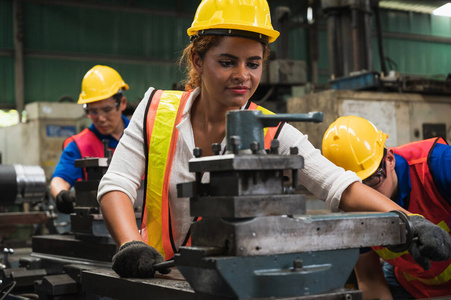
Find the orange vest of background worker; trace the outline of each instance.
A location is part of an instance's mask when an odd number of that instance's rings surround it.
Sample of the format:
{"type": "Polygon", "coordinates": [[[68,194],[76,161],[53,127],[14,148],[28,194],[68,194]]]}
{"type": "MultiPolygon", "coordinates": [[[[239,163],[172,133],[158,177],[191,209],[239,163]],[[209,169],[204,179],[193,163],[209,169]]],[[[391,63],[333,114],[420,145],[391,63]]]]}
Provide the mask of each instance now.
{"type": "Polygon", "coordinates": [[[397,247],[375,247],[361,250],[361,254],[355,269],[359,287],[363,290],[365,298],[389,298],[388,294],[395,299],[425,298],[451,295],[451,249],[445,247],[447,254],[432,260],[421,258],[418,254],[419,249],[435,253],[432,249],[433,240],[437,235],[444,239],[439,244],[445,245],[444,240],[450,240],[451,212],[451,149],[442,138],[434,138],[410,143],[397,147],[386,147],[385,142],[388,135],[379,130],[368,120],[354,115],[339,118],[330,125],[323,138],[323,155],[339,166],[355,172],[362,179],[363,183],[371,187],[409,211],[409,219],[413,227],[423,231],[428,221],[436,225],[437,231],[430,231],[422,238],[413,236],[413,241],[407,250],[397,247]],[[381,269],[380,257],[385,261],[381,269]]]}
{"type": "MultiPolygon", "coordinates": [[[[174,244],[172,233],[168,200],[168,187],[169,179],[178,132],[176,128],[181,119],[184,108],[190,92],[172,91],[165,91],[159,90],[154,92],[151,96],[150,106],[147,110],[145,128],[145,137],[148,145],[146,161],[147,161],[145,185],[147,185],[146,190],[144,209],[141,228],[142,240],[159,251],[166,260],[170,260],[177,251],[174,244]],[[159,111],[164,111],[166,114],[158,114],[159,111]]],[[[283,123],[276,127],[272,127],[265,130],[265,148],[269,148],[271,140],[277,138],[278,129],[282,127],[283,123]]],[[[254,103],[250,102],[247,109],[257,109],[266,114],[273,113],[259,106],[254,103]]],[[[188,232],[182,245],[190,245],[190,232],[188,232]]]]}
{"type": "MultiPolygon", "coordinates": [[[[87,128],[79,133],[66,139],[63,144],[63,150],[70,142],[74,141],[76,144],[80,152],[82,158],[91,157],[95,158],[96,157],[105,157],[105,146],[101,140],[88,128],[87,128]]],[[[87,180],[87,173],[85,169],[83,172],[83,180],[87,180]]],[[[107,144],[108,149],[114,153],[115,148],[110,148],[107,144]]]]}
{"type": "MultiPolygon", "coordinates": [[[[394,153],[403,157],[408,162],[411,185],[410,199],[408,209],[411,213],[423,215],[427,219],[450,232],[451,222],[451,207],[439,192],[435,184],[430,170],[429,159],[432,152],[437,143],[444,144],[448,144],[441,138],[432,138],[427,140],[410,143],[405,145],[393,148],[394,153]]],[[[394,272],[396,277],[399,282],[410,294],[416,298],[435,297],[443,296],[444,291],[448,291],[451,295],[451,260],[431,262],[431,268],[425,271],[416,263],[408,252],[396,253],[389,251],[385,248],[379,247],[374,247],[381,258],[394,266],[394,272]]]]}

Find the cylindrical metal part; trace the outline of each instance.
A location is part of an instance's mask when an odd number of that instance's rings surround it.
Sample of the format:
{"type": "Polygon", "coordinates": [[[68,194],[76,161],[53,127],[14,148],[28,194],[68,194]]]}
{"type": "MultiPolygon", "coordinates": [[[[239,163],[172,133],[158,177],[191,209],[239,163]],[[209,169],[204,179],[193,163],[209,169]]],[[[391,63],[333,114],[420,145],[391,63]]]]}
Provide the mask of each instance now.
{"type": "Polygon", "coordinates": [[[44,170],[40,166],[22,165],[15,164],[13,165],[0,165],[0,189],[1,193],[0,198],[0,205],[11,205],[37,201],[43,199],[46,191],[46,179],[44,170]]]}
{"type": "Polygon", "coordinates": [[[227,149],[227,153],[233,152],[233,145],[231,145],[231,137],[240,137],[240,143],[234,146],[241,152],[247,150],[249,154],[251,153],[250,149],[250,145],[254,142],[264,145],[264,128],[262,122],[259,121],[258,116],[262,115],[262,112],[258,110],[236,110],[227,112],[226,117],[227,120],[226,125],[227,149]]]}

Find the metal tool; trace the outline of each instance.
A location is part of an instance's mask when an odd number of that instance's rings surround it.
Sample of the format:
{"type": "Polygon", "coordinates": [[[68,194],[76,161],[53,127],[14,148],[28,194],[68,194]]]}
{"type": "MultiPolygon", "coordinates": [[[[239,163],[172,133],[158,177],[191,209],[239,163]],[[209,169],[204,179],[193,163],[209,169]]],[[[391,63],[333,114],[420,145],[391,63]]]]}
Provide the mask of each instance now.
{"type": "Polygon", "coordinates": [[[226,113],[226,140],[228,144],[227,149],[229,152],[233,152],[233,146],[231,140],[236,137],[239,137],[240,142],[237,146],[240,151],[250,149],[252,144],[258,144],[263,152],[264,150],[264,127],[275,127],[281,122],[286,122],[290,121],[299,122],[322,122],[323,118],[322,112],[311,112],[307,114],[264,114],[258,110],[233,110],[226,113]]]}
{"type": "Polygon", "coordinates": [[[175,261],[173,260],[169,260],[167,261],[155,264],[152,266],[154,270],[159,271],[165,269],[171,268],[175,266],[175,261]]]}

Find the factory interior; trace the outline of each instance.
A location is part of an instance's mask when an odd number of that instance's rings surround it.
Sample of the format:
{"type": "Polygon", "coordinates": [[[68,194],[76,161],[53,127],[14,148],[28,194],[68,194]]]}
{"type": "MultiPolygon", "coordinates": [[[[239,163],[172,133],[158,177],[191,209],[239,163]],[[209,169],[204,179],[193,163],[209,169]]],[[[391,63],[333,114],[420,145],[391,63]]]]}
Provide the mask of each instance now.
{"type": "MultiPolygon", "coordinates": [[[[263,42],[271,50],[250,100],[257,108],[228,111],[222,137],[207,150],[195,143],[183,165],[165,162],[183,150],[172,145],[182,133],[171,135],[182,109],[170,120],[159,120],[153,104],[164,101],[166,92],[149,100],[149,87],[169,92],[184,105],[187,72],[179,60],[185,48],[204,36],[189,33],[204,6],[219,11],[235,5],[234,17],[263,7],[267,0],[0,0],[0,250],[0,299],[160,299],[195,300],[258,299],[262,300],[345,299],[451,299],[451,247],[446,258],[434,259],[429,273],[416,265],[416,274],[427,276],[415,285],[408,279],[394,278],[412,298],[404,298],[390,289],[387,298],[368,293],[356,268],[364,249],[379,254],[385,250],[405,254],[412,263],[418,262],[411,250],[418,241],[416,224],[411,216],[421,215],[450,236],[451,218],[451,191],[430,173],[451,159],[430,166],[430,153],[424,163],[434,183],[425,189],[434,191],[434,201],[444,203],[437,214],[442,222],[428,218],[433,214],[411,206],[422,196],[410,195],[406,206],[396,203],[411,214],[396,210],[374,211],[331,207],[331,201],[346,191],[335,187],[347,180],[366,182],[356,171],[318,164],[343,175],[318,187],[304,179],[323,175],[305,175],[302,169],[309,169],[311,157],[326,156],[326,136],[335,120],[351,116],[367,119],[382,135],[383,160],[402,153],[401,146],[429,140],[444,144],[451,144],[451,2],[430,0],[268,0],[267,24],[280,34],[275,41],[263,42]],[[164,262],[152,258],[149,274],[128,277],[115,268],[120,253],[136,246],[136,239],[123,240],[114,230],[99,199],[112,200],[102,180],[114,162],[123,138],[121,131],[114,147],[97,135],[100,152],[80,152],[71,169],[84,175],[55,194],[51,185],[56,175],[65,170],[60,161],[70,144],[81,146],[73,136],[92,131],[95,121],[116,108],[121,110],[119,120],[130,119],[130,137],[141,126],[141,162],[133,181],[140,179],[132,208],[138,230],[144,241],[139,246],[151,248],[150,209],[157,207],[150,202],[157,193],[162,213],[163,232],[169,226],[173,257],[156,246],[164,262]],[[91,70],[118,75],[122,84],[105,97],[89,101],[86,82],[91,70]],[[185,212],[192,222],[184,240],[174,246],[172,231],[180,229],[171,223],[178,215],[167,193],[186,199],[185,212]],[[316,150],[286,146],[286,123],[302,133],[316,150]],[[169,150],[153,149],[151,140],[160,133],[169,150]],[[174,169],[188,169],[190,176],[180,175],[176,186],[167,186],[174,181],[174,169]],[[115,107],[102,107],[95,104],[116,98],[115,107]],[[63,194],[71,197],[70,209],[62,209],[63,194]],[[154,190],[160,183],[164,192],[154,190]],[[261,112],[260,106],[274,113],[261,112]]],[[[382,181],[392,169],[382,163],[367,175],[382,181]]],[[[233,39],[255,44],[258,38],[236,37],[228,31],[222,41],[233,39]]],[[[205,76],[201,81],[203,97],[205,86],[221,80],[220,72],[210,80],[205,76]]],[[[387,258],[377,255],[377,264],[387,264],[387,258]]],[[[414,186],[423,181],[420,177],[407,184],[414,186]]],[[[134,173],[124,164],[124,174],[134,173]]],[[[136,253],[135,260],[140,264],[143,257],[136,253]]],[[[117,161],[109,181],[119,168],[117,161]]],[[[444,170],[445,179],[451,179],[451,173],[444,170]]]]}

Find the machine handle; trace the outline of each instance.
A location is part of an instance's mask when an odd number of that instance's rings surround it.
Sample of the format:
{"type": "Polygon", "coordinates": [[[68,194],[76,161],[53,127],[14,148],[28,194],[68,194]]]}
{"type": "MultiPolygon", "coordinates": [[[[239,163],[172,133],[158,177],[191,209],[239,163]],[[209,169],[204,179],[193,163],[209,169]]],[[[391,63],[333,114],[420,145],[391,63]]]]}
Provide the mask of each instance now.
{"type": "Polygon", "coordinates": [[[158,270],[157,271],[164,269],[170,268],[175,266],[175,261],[173,260],[169,260],[164,262],[155,264],[152,266],[154,270],[158,270]]]}
{"type": "Polygon", "coordinates": [[[404,223],[405,227],[406,242],[404,244],[387,246],[387,250],[388,249],[393,252],[402,252],[408,250],[413,242],[417,242],[417,238],[414,237],[413,234],[412,224],[409,219],[409,218],[404,212],[396,210],[392,210],[391,213],[396,213],[399,217],[402,223],[404,223]]]}
{"type": "Polygon", "coordinates": [[[287,114],[266,114],[258,116],[259,121],[260,120],[264,127],[274,127],[278,125],[280,121],[291,122],[308,122],[319,123],[323,121],[323,112],[308,112],[310,113],[287,114]]]}

